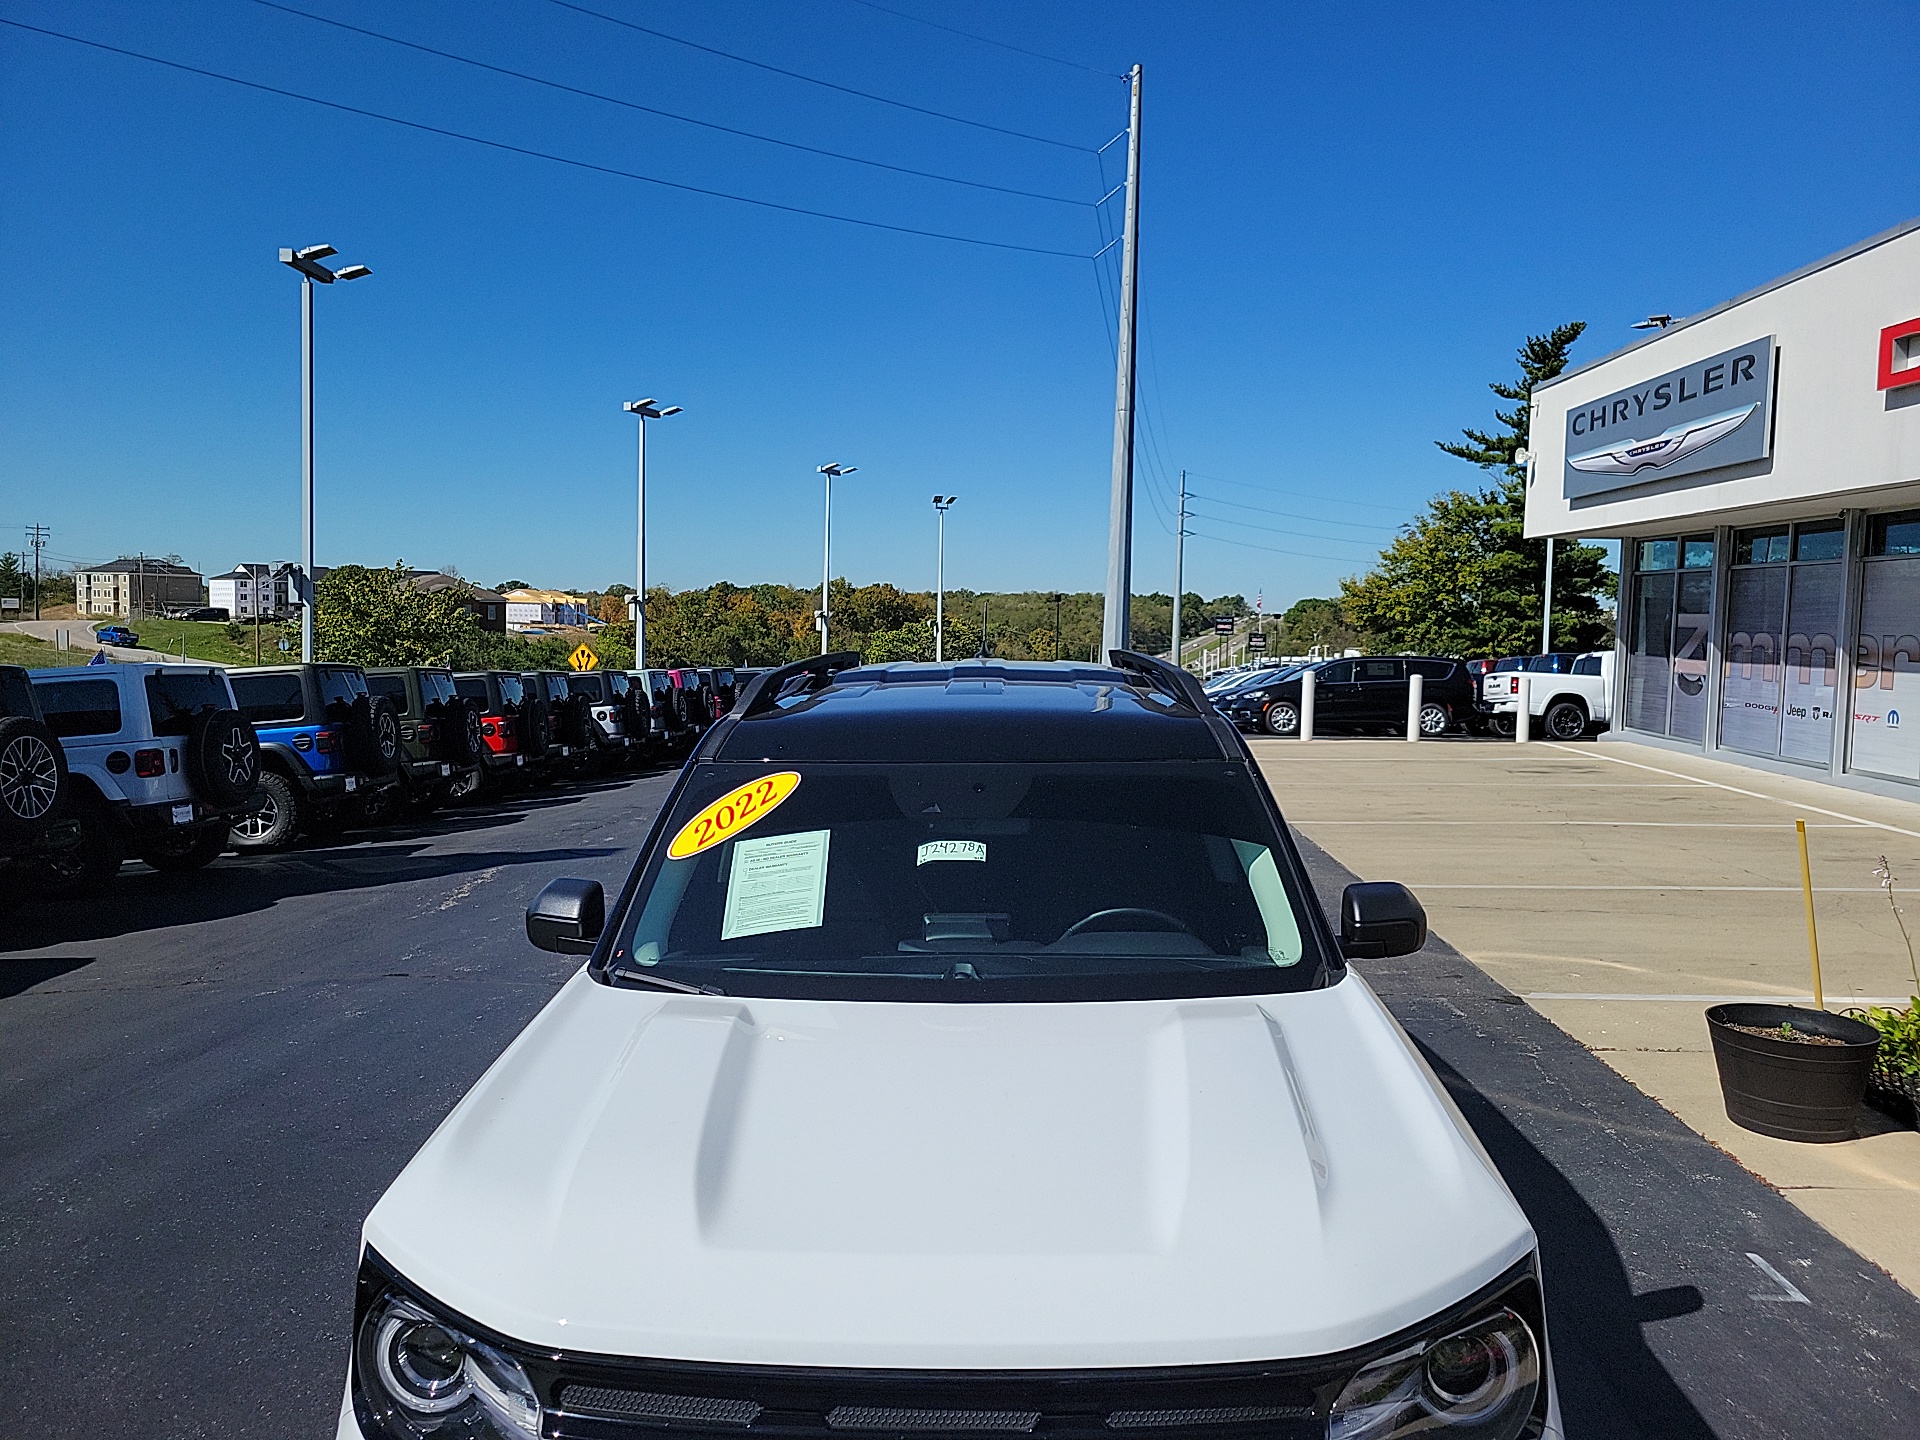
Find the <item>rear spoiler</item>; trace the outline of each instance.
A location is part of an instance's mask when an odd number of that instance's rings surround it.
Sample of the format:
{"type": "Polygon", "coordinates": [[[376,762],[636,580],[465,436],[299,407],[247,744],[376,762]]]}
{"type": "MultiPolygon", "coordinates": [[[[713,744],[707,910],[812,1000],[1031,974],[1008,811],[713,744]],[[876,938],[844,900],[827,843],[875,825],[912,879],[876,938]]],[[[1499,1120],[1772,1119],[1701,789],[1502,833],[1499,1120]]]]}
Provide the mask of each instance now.
{"type": "Polygon", "coordinates": [[[860,653],[843,651],[813,657],[764,672],[750,681],[728,717],[745,719],[772,709],[790,690],[823,688],[839,672],[859,666],[862,662],[860,653]],[[806,680],[805,686],[793,686],[795,680],[806,680]]]}
{"type": "Polygon", "coordinates": [[[1213,708],[1197,678],[1183,668],[1147,655],[1120,649],[1109,651],[1109,662],[1114,668],[1143,679],[1149,687],[1193,708],[1198,714],[1205,715],[1213,708]]]}

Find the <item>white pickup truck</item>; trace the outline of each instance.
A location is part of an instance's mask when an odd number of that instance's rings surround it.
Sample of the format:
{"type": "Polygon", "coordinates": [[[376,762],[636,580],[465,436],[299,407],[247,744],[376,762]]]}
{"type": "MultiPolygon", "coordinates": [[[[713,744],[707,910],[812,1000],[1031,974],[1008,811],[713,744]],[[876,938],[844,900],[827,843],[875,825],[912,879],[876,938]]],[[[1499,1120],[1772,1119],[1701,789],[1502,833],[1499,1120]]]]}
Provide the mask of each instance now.
{"type": "Polygon", "coordinates": [[[1528,683],[1531,734],[1560,741],[1575,740],[1610,726],[1614,690],[1615,654],[1612,650],[1579,654],[1565,674],[1533,669],[1489,673],[1483,680],[1482,698],[1492,712],[1491,723],[1496,733],[1512,736],[1522,679],[1528,683]]]}

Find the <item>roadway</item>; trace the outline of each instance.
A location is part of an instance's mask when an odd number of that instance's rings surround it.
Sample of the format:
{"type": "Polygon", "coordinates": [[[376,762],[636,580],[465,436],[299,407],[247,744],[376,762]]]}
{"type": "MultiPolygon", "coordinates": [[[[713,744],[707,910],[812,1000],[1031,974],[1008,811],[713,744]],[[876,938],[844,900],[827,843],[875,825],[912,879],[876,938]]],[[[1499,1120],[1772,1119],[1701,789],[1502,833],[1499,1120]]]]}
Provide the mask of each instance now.
{"type": "MultiPolygon", "coordinates": [[[[534,951],[521,935],[523,904],[546,880],[565,873],[618,883],[671,779],[658,775],[558,790],[272,858],[224,859],[197,877],[162,877],[130,864],[111,896],[87,907],[26,907],[0,921],[0,1336],[13,1382],[0,1395],[0,1435],[177,1437],[329,1434],[342,1383],[359,1221],[444,1113],[580,962],[534,951]]],[[[1453,1091],[1542,1233],[1555,1348],[1572,1436],[1884,1435],[1920,1431],[1920,1304],[1439,940],[1420,956],[1365,967],[1453,1091]],[[1748,1250],[1767,1258],[1811,1299],[1791,1303],[1748,1262],[1748,1250]]],[[[1347,872],[1309,846],[1324,893],[1335,896],[1347,872]]]]}

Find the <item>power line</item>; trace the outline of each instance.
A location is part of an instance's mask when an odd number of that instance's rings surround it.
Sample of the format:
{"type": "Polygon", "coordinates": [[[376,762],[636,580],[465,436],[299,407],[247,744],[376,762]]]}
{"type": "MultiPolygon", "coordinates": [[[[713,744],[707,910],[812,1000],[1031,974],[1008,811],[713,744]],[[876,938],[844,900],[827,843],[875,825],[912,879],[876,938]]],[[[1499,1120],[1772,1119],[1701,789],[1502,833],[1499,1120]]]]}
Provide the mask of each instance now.
{"type": "MultiPolygon", "coordinates": [[[[1286,527],[1265,526],[1233,517],[1221,517],[1202,513],[1195,517],[1210,521],[1219,520],[1224,523],[1265,532],[1314,539],[1332,543],[1355,545],[1367,549],[1379,550],[1379,546],[1371,541],[1351,538],[1313,534],[1286,527]]],[[[1196,496],[1189,490],[1189,500],[1205,498],[1196,496]]]]}
{"type": "Polygon", "coordinates": [[[776,211],[835,221],[860,227],[1003,250],[1082,260],[1091,258],[1082,252],[1071,252],[934,231],[817,210],[678,182],[500,141],[313,96],[2,17],[0,24],[258,91],[493,149],[596,173],[776,211]]]}
{"type": "Polygon", "coordinates": [[[957,185],[1059,204],[1090,207],[1094,202],[978,181],[852,155],[697,118],[497,65],[279,3],[275,0],[252,0],[256,5],[358,35],[534,85],[741,138],[850,163],[957,185]]]}
{"type": "Polygon", "coordinates": [[[1353,558],[1312,552],[1305,552],[1229,539],[1204,532],[1189,530],[1189,537],[1205,539],[1213,543],[1226,544],[1268,553],[1335,562],[1342,564],[1356,563],[1353,558]]]}
{"type": "Polygon", "coordinates": [[[1319,501],[1323,503],[1345,505],[1357,508],[1375,509],[1401,515],[1406,513],[1405,506],[1391,506],[1368,502],[1348,500],[1266,484],[1251,482],[1196,471],[1189,469],[1190,478],[1205,480],[1275,494],[1282,494],[1319,501]]]}
{"type": "Polygon", "coordinates": [[[1200,492],[1192,492],[1192,498],[1204,499],[1208,503],[1280,517],[1348,528],[1377,532],[1398,528],[1381,522],[1345,522],[1334,519],[1282,511],[1265,507],[1248,505],[1205,495],[1200,492]]]}
{"type": "Polygon", "coordinates": [[[838,92],[930,117],[1033,142],[1084,153],[1096,153],[1093,148],[995,125],[966,117],[931,109],[793,71],[683,38],[565,0],[549,0],[553,4],[602,21],[731,61],[838,92]]]}
{"type": "Polygon", "coordinates": [[[855,4],[911,22],[991,46],[1106,78],[1128,81],[1128,76],[1107,71],[1075,61],[1046,54],[999,40],[965,31],[866,0],[851,0],[855,4]]]}

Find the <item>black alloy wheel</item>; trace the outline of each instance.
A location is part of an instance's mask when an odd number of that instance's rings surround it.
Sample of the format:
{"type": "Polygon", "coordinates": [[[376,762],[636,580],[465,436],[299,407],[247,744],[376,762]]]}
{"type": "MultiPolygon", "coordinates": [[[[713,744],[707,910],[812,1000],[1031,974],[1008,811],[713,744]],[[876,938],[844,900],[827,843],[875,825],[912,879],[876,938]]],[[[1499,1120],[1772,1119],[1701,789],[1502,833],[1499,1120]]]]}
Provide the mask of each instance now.
{"type": "Polygon", "coordinates": [[[67,768],[62,746],[42,722],[25,716],[0,718],[0,839],[26,840],[42,832],[49,823],[67,785],[67,768]]]}
{"type": "Polygon", "coordinates": [[[75,845],[40,859],[33,870],[33,884],[41,893],[58,898],[73,898],[97,893],[116,877],[126,853],[120,820],[102,799],[91,792],[69,796],[65,814],[78,823],[82,837],[75,845]]]}
{"type": "Polygon", "coordinates": [[[1583,738],[1587,732],[1588,717],[1584,708],[1579,702],[1563,698],[1551,705],[1543,717],[1543,727],[1547,735],[1554,740],[1566,742],[1583,738]]]}
{"type": "Polygon", "coordinates": [[[228,842],[238,851],[261,851],[281,849],[293,843],[303,828],[303,806],[299,792],[291,780],[276,771],[268,770],[260,775],[255,809],[240,818],[228,832],[228,842]]]}
{"type": "Polygon", "coordinates": [[[228,830],[216,825],[191,829],[180,829],[165,835],[142,850],[140,858],[153,868],[166,872],[181,873],[202,868],[220,856],[229,846],[228,830]]]}
{"type": "Polygon", "coordinates": [[[1300,710],[1295,702],[1288,700],[1275,700],[1264,708],[1261,718],[1262,726],[1268,734],[1281,737],[1293,737],[1298,735],[1300,730],[1300,710]]]}

